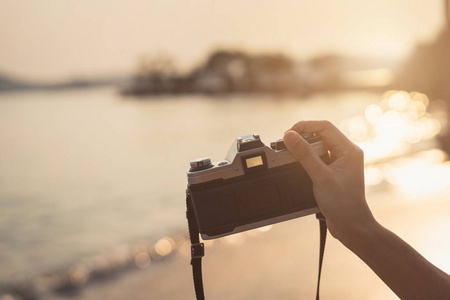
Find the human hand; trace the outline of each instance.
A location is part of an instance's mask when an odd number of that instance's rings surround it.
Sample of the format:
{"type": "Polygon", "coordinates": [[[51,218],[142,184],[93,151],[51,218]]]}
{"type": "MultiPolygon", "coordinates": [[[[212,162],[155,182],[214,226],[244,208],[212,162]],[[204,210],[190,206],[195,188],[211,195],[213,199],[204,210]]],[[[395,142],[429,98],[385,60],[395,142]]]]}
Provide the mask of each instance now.
{"type": "Polygon", "coordinates": [[[374,218],[368,206],[365,198],[364,177],[364,158],[363,151],[349,140],[334,125],[327,121],[300,121],[284,134],[284,141],[289,151],[302,165],[312,180],[315,199],[322,213],[326,218],[330,233],[357,255],[402,299],[447,299],[450,292],[450,276],[429,262],[409,245],[393,233],[379,224],[374,218]],[[311,146],[298,133],[314,132],[320,134],[331,155],[331,163],[327,165],[313,152],[311,146]]]}
{"type": "Polygon", "coordinates": [[[364,155],[362,150],[352,142],[329,121],[300,121],[284,134],[284,141],[289,151],[302,165],[312,180],[314,197],[322,213],[326,218],[328,227],[331,234],[345,244],[348,238],[356,236],[363,231],[372,227],[377,224],[368,206],[365,198],[364,175],[364,155]],[[331,155],[331,163],[327,166],[312,149],[308,142],[302,138],[300,134],[315,132],[321,136],[331,155]]]}

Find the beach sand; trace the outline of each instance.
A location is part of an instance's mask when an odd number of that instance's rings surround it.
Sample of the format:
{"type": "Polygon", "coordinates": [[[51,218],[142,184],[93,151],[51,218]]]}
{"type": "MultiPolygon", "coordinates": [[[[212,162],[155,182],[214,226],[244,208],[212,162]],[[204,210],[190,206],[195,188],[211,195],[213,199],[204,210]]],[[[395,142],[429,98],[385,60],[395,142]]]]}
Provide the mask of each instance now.
{"type": "MultiPolygon", "coordinates": [[[[203,260],[203,270],[205,294],[207,299],[314,299],[317,282],[319,238],[319,225],[314,215],[274,225],[269,231],[257,230],[216,240],[206,248],[206,255],[203,260]]],[[[450,205],[448,201],[450,186],[430,195],[415,196],[406,194],[397,189],[388,187],[381,190],[368,192],[368,201],[374,214],[382,225],[392,230],[418,250],[424,256],[446,272],[450,271],[450,205]]],[[[148,268],[141,270],[132,270],[120,276],[89,284],[78,292],[69,296],[65,295],[50,294],[45,298],[50,300],[73,299],[97,300],[102,299],[194,299],[191,267],[189,263],[189,242],[183,238],[171,255],[159,261],[152,261],[148,268]]],[[[322,299],[398,299],[394,293],[356,256],[330,235],[328,235],[323,268],[320,294],[322,299]]]]}

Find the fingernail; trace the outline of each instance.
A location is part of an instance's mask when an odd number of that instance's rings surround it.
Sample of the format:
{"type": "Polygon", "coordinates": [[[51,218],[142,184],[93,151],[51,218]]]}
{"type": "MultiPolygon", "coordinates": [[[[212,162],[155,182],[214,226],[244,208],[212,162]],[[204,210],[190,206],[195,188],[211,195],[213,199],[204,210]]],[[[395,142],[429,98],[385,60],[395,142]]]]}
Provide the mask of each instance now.
{"type": "Polygon", "coordinates": [[[295,146],[299,141],[299,135],[296,133],[292,131],[287,131],[289,132],[286,132],[283,139],[286,144],[290,146],[295,146]]]}

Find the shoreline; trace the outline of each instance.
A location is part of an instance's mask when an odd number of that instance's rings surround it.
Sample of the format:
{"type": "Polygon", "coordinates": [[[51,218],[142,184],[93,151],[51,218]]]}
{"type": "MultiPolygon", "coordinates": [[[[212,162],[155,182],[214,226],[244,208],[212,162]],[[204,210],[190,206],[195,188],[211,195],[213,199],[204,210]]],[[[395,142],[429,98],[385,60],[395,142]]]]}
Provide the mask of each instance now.
{"type": "Polygon", "coordinates": [[[25,300],[40,299],[47,299],[49,294],[56,294],[68,296],[76,294],[85,288],[98,283],[112,279],[116,280],[140,269],[145,269],[151,264],[160,263],[170,258],[181,244],[187,239],[187,232],[180,230],[177,232],[158,238],[139,239],[139,242],[118,246],[106,252],[102,252],[95,255],[80,258],[59,268],[52,271],[42,272],[30,272],[13,276],[16,279],[0,283],[0,299],[21,299],[25,300]]]}
{"type": "MultiPolygon", "coordinates": [[[[251,231],[215,240],[207,243],[203,263],[203,273],[205,296],[210,299],[313,299],[315,294],[318,263],[319,235],[319,225],[313,215],[302,218],[287,221],[262,230],[251,231]]],[[[436,226],[436,220],[447,221],[450,210],[450,205],[446,204],[446,196],[450,191],[449,185],[434,198],[424,197],[418,200],[405,197],[397,190],[388,188],[381,191],[371,191],[368,195],[369,204],[380,223],[391,229],[444,271],[450,267],[445,261],[445,256],[436,260],[434,246],[439,245],[441,254],[445,255],[450,249],[450,234],[447,227],[436,226]]],[[[104,298],[114,300],[130,298],[139,300],[148,299],[195,299],[189,258],[189,242],[187,238],[167,259],[152,263],[146,269],[127,273],[123,276],[110,278],[87,286],[78,293],[70,295],[71,299],[91,300],[104,298]]],[[[330,235],[327,239],[321,285],[321,295],[328,299],[398,299],[394,293],[357,257],[330,235]]],[[[57,294],[50,294],[44,299],[59,300],[67,299],[69,295],[57,294]]]]}
{"type": "MultiPolygon", "coordinates": [[[[206,250],[203,265],[205,295],[210,299],[272,299],[276,298],[289,299],[314,299],[317,276],[319,240],[319,225],[314,216],[307,216],[270,226],[210,241],[205,241],[206,250]]],[[[155,247],[158,242],[154,243],[148,250],[150,261],[141,260],[141,269],[135,266],[141,249],[133,249],[134,261],[128,260],[128,264],[118,270],[112,269],[101,269],[91,270],[91,277],[78,287],[70,287],[61,283],[56,290],[38,289],[35,295],[23,293],[22,299],[11,293],[12,298],[0,298],[10,300],[27,299],[72,300],[117,299],[195,299],[190,262],[190,243],[186,232],[170,236],[174,243],[170,252],[157,258],[156,254],[171,243],[166,237],[159,240],[160,244],[157,252],[155,247]]],[[[369,188],[367,193],[369,205],[379,221],[409,243],[428,259],[439,267],[448,272],[450,268],[446,254],[450,249],[450,206],[446,200],[450,187],[447,185],[434,195],[425,195],[420,197],[404,195],[398,188],[387,186],[369,188]]],[[[392,291],[357,257],[330,235],[327,240],[321,284],[321,295],[328,299],[398,299],[392,291]]],[[[75,278],[80,280],[84,277],[78,273],[71,282],[75,278]]]]}

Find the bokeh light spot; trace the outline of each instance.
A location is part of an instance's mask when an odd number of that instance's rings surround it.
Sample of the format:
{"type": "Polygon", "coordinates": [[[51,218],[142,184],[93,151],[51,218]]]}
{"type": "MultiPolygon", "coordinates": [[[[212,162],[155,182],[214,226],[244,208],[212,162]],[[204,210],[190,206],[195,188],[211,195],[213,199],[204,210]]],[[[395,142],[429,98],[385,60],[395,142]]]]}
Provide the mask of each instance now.
{"type": "Polygon", "coordinates": [[[375,104],[370,104],[365,110],[365,116],[368,122],[372,124],[373,125],[378,124],[382,118],[383,114],[383,112],[380,106],[375,104]]]}
{"type": "Polygon", "coordinates": [[[73,286],[78,287],[82,287],[86,283],[89,278],[89,270],[83,267],[80,267],[73,271],[70,276],[70,281],[73,286]]]}
{"type": "Polygon", "coordinates": [[[146,252],[139,252],[135,257],[135,263],[138,268],[143,269],[147,268],[150,264],[151,263],[151,259],[148,253],[146,252]]]}
{"type": "Polygon", "coordinates": [[[411,97],[413,101],[416,101],[421,103],[426,107],[427,107],[429,103],[429,99],[428,98],[425,94],[419,93],[412,93],[411,97]]]}
{"type": "Polygon", "coordinates": [[[396,110],[400,111],[405,110],[410,100],[409,96],[407,93],[403,92],[398,92],[389,97],[388,103],[390,108],[396,110]]]}
{"type": "Polygon", "coordinates": [[[175,242],[170,238],[166,237],[167,238],[160,239],[155,245],[155,251],[158,255],[163,256],[165,256],[169,254],[173,251],[175,242]]]}
{"type": "Polygon", "coordinates": [[[383,173],[380,168],[376,167],[366,167],[364,170],[365,181],[365,185],[368,186],[372,186],[380,184],[382,182],[384,177],[383,173]]]}

